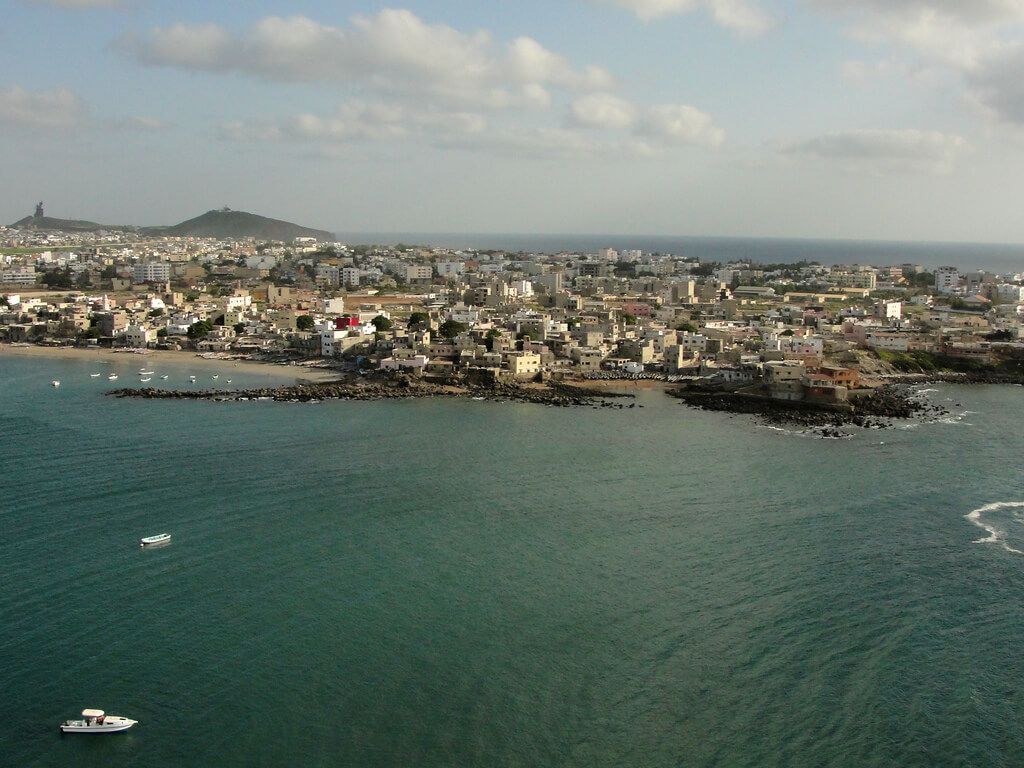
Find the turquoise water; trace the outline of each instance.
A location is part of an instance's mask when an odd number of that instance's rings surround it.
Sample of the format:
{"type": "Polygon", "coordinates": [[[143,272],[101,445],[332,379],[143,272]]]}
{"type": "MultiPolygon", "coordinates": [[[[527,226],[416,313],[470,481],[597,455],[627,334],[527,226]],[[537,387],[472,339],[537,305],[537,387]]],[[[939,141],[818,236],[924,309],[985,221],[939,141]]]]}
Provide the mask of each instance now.
{"type": "Polygon", "coordinates": [[[7,704],[0,739],[3,763],[21,766],[948,766],[1024,764],[1024,675],[1017,644],[1024,628],[1024,498],[1019,459],[1024,442],[1024,388],[938,386],[928,395],[953,413],[945,421],[828,440],[760,427],[747,417],[691,411],[655,393],[641,393],[642,409],[556,409],[523,404],[436,400],[303,404],[129,401],[102,397],[113,384],[93,379],[82,362],[0,358],[0,564],[0,668],[7,704]],[[89,705],[141,721],[127,734],[62,738],[57,724],[89,705]],[[138,538],[167,530],[175,536],[170,546],[142,550],[138,538]]]}

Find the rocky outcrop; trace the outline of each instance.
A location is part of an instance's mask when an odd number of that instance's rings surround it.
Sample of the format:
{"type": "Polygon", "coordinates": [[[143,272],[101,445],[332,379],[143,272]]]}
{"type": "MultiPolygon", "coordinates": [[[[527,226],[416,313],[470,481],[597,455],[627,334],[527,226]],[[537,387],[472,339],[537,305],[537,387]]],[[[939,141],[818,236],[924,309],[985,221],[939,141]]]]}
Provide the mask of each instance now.
{"type": "Polygon", "coordinates": [[[633,407],[632,403],[626,405],[608,400],[619,396],[608,393],[598,393],[582,388],[556,383],[545,386],[523,386],[512,383],[497,383],[487,386],[443,385],[430,383],[404,375],[362,379],[232,391],[218,390],[177,390],[150,388],[127,388],[110,391],[111,396],[150,399],[190,399],[228,401],[270,400],[282,402],[312,402],[326,400],[371,400],[432,397],[461,398],[527,402],[552,406],[633,407]]]}
{"type": "Polygon", "coordinates": [[[769,424],[792,424],[805,427],[839,427],[845,425],[864,427],[888,426],[890,420],[917,417],[937,417],[946,413],[945,409],[929,404],[906,385],[887,385],[872,390],[853,393],[848,403],[821,403],[805,401],[781,401],[758,394],[684,387],[671,390],[669,394],[692,406],[708,410],[757,415],[769,424]]]}

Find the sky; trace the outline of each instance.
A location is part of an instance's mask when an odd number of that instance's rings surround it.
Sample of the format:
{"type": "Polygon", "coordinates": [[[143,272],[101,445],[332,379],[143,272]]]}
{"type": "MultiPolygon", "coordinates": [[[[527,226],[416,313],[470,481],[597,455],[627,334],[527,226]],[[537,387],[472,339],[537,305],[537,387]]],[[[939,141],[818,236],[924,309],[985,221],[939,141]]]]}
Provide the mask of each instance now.
{"type": "Polygon", "coordinates": [[[1021,243],[1024,232],[1024,0],[408,0],[402,3],[241,0],[159,2],[155,0],[7,0],[0,26],[0,223],[14,223],[44,201],[47,215],[113,224],[170,225],[223,206],[338,232],[419,232],[631,234],[1021,243]]]}

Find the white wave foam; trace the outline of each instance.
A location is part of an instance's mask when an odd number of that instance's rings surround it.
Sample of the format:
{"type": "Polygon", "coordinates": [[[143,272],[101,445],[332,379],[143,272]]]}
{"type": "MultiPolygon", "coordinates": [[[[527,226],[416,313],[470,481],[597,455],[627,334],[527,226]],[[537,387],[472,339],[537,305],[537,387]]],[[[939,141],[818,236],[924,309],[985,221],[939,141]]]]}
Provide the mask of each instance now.
{"type": "MultiPolygon", "coordinates": [[[[1007,509],[1012,510],[1024,510],[1024,502],[996,502],[981,506],[964,516],[973,523],[987,532],[988,536],[973,542],[982,544],[987,543],[998,544],[1007,551],[1018,554],[1024,554],[1021,550],[1012,547],[1005,541],[1006,532],[995,525],[983,519],[986,513],[1007,509]]],[[[1022,512],[1012,514],[1016,519],[1020,520],[1022,512]]]]}

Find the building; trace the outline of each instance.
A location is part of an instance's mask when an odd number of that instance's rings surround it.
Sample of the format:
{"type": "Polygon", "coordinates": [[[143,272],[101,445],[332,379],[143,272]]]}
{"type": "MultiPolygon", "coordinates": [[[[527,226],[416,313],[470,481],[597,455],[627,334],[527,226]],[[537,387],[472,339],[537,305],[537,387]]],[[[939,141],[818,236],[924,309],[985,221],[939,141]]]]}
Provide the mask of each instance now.
{"type": "Polygon", "coordinates": [[[539,354],[531,352],[512,352],[507,355],[509,371],[514,377],[527,377],[534,376],[540,372],[541,368],[541,362],[539,354]]]}
{"type": "Polygon", "coordinates": [[[170,280],[170,265],[167,263],[142,263],[134,265],[133,275],[135,283],[160,282],[166,282],[170,280]]]}
{"type": "Polygon", "coordinates": [[[960,277],[957,268],[948,266],[937,268],[934,273],[935,281],[935,288],[937,293],[949,293],[959,286],[960,282],[960,277]]]}

